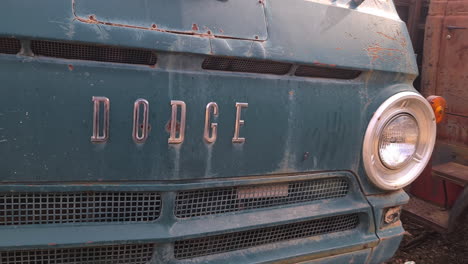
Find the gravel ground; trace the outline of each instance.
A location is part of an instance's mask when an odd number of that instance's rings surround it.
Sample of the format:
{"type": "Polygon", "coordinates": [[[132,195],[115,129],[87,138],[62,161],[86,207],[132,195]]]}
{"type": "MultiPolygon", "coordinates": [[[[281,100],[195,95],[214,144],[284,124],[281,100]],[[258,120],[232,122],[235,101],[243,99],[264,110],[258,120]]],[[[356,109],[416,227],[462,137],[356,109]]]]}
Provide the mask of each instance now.
{"type": "Polygon", "coordinates": [[[468,264],[468,230],[467,219],[460,222],[465,224],[451,234],[442,234],[435,232],[430,229],[411,220],[403,215],[402,220],[404,228],[407,232],[395,256],[384,264],[403,264],[409,261],[413,261],[417,264],[468,264]]]}

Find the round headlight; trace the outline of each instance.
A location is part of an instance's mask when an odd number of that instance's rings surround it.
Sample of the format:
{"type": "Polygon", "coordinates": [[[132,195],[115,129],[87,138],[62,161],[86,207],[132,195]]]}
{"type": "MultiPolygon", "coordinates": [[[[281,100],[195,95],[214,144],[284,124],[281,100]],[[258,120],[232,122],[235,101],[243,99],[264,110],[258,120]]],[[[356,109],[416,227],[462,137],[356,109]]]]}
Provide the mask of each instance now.
{"type": "Polygon", "coordinates": [[[410,114],[400,114],[389,121],[382,130],[379,143],[379,156],[382,162],[387,168],[394,169],[402,168],[413,156],[417,146],[419,134],[419,128],[415,119],[410,114]]]}
{"type": "Polygon", "coordinates": [[[435,117],[431,107],[425,98],[414,92],[402,92],[392,96],[388,99],[379,107],[370,121],[365,134],[363,145],[363,163],[367,174],[371,181],[378,187],[387,190],[393,190],[401,188],[409,184],[416,179],[426,166],[431,156],[435,142],[436,130],[436,126],[435,117]]]}

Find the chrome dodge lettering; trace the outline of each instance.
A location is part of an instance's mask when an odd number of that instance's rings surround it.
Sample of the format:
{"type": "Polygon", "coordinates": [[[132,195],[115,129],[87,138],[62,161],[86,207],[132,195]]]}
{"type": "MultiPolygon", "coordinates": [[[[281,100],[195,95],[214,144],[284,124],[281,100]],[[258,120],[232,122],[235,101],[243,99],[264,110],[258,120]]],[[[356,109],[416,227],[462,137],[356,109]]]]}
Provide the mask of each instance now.
{"type": "Polygon", "coordinates": [[[106,142],[109,136],[109,119],[110,101],[107,97],[103,97],[93,96],[92,100],[94,104],[93,117],[93,133],[91,137],[91,141],[97,143],[101,143],[106,142]],[[103,126],[101,132],[100,123],[100,106],[103,102],[103,123],[102,121],[103,126]]]}
{"type": "Polygon", "coordinates": [[[214,143],[216,141],[217,135],[217,123],[211,123],[211,127],[212,131],[211,132],[211,137],[210,134],[209,130],[210,124],[210,114],[211,110],[213,112],[213,116],[218,116],[219,108],[218,110],[218,106],[215,102],[211,102],[207,104],[205,114],[205,115],[204,138],[206,142],[210,143],[214,143]]]}
{"type": "MultiPolygon", "coordinates": [[[[93,108],[93,126],[91,142],[96,143],[106,142],[109,137],[109,132],[110,100],[106,97],[92,96],[93,108]],[[102,106],[103,111],[100,110],[102,106]]],[[[140,98],[134,102],[133,111],[133,117],[132,138],[134,142],[140,144],[145,142],[148,138],[150,130],[149,117],[149,103],[146,99],[140,98]]],[[[171,100],[171,118],[169,122],[169,131],[170,135],[168,139],[168,144],[179,144],[183,143],[185,137],[186,117],[186,105],[184,101],[176,100],[171,100]],[[179,112],[180,110],[180,120],[178,120],[179,112]]],[[[219,108],[216,102],[210,102],[206,105],[205,112],[205,121],[203,135],[203,140],[210,144],[215,143],[217,139],[218,123],[211,123],[211,116],[218,117],[219,113],[219,108]]],[[[237,102],[235,105],[236,109],[236,117],[234,127],[234,135],[232,139],[232,143],[241,143],[245,142],[245,138],[239,136],[241,127],[245,122],[241,117],[242,108],[247,108],[249,103],[241,103],[237,102]]]]}
{"type": "Polygon", "coordinates": [[[241,112],[242,108],[246,108],[248,107],[248,103],[241,103],[237,102],[236,105],[236,115],[235,128],[234,135],[232,139],[232,142],[235,143],[241,143],[245,142],[245,138],[239,137],[240,129],[240,127],[244,125],[245,121],[240,119],[241,115],[241,112]]]}
{"type": "Polygon", "coordinates": [[[183,142],[184,140],[185,129],[186,115],[186,106],[185,102],[181,101],[173,100],[171,101],[172,109],[171,127],[170,130],[170,138],[168,139],[168,143],[171,144],[179,144],[183,142]],[[178,138],[176,135],[177,125],[177,121],[178,109],[180,105],[181,111],[180,126],[178,138]]]}
{"type": "Polygon", "coordinates": [[[144,143],[146,140],[148,136],[149,122],[149,104],[147,100],[143,99],[137,99],[134,104],[133,123],[133,131],[132,136],[135,142],[138,143],[144,143]],[[140,124],[140,122],[140,108],[143,108],[143,119],[140,124]]]}

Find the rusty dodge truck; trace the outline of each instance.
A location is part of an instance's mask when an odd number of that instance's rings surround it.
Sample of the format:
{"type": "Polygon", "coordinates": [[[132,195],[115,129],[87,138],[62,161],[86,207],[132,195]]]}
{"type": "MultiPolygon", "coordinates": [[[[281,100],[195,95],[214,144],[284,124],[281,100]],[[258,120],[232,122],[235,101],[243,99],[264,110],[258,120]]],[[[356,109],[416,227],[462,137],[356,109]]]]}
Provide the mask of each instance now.
{"type": "Polygon", "coordinates": [[[415,56],[405,23],[400,19],[391,0],[231,0],[165,1],[161,0],[109,1],[75,0],[47,1],[7,0],[1,2],[0,15],[0,264],[47,263],[60,264],[150,263],[380,263],[390,258],[398,247],[404,232],[399,217],[401,208],[410,197],[401,189],[413,182],[428,164],[435,143],[436,119],[429,102],[415,90],[412,84],[418,74],[415,56]]]}

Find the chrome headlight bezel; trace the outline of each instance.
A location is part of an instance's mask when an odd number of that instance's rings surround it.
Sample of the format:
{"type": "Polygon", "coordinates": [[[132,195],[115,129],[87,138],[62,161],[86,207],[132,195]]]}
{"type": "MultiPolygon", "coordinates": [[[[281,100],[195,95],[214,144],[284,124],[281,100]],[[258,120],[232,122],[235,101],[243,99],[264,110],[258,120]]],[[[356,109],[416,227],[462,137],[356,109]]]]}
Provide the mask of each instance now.
{"type": "Polygon", "coordinates": [[[414,92],[401,92],[392,96],[382,103],[373,116],[370,121],[365,134],[363,145],[363,162],[365,170],[370,180],[378,187],[385,190],[394,190],[402,188],[406,186],[416,179],[424,169],[429,161],[434,147],[436,136],[436,126],[435,117],[431,107],[425,98],[419,94],[414,92]],[[403,114],[407,114],[413,117],[416,121],[419,128],[419,136],[415,152],[410,160],[396,168],[389,168],[381,161],[378,148],[381,134],[386,125],[397,116],[403,114]]]}

